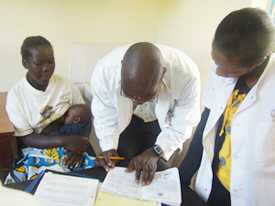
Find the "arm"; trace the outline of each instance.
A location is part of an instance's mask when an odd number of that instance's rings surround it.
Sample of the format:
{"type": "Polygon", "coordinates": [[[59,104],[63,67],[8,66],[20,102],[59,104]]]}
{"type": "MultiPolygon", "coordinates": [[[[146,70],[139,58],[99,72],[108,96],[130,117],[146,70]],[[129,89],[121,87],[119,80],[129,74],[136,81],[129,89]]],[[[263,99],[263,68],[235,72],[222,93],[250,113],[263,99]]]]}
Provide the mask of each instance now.
{"type": "Polygon", "coordinates": [[[180,147],[187,139],[191,137],[193,129],[199,121],[200,115],[200,81],[199,77],[195,78],[194,77],[187,80],[181,92],[179,99],[174,102],[174,109],[171,113],[170,122],[162,130],[157,139],[156,143],[163,149],[164,153],[164,157],[167,161],[175,150],[180,147]]]}
{"type": "Polygon", "coordinates": [[[152,148],[146,150],[132,159],[128,167],[129,171],[136,170],[136,177],[137,181],[141,181],[145,184],[150,184],[153,179],[155,173],[157,168],[157,164],[162,156],[167,161],[177,148],[180,148],[185,140],[191,137],[193,129],[199,121],[200,113],[200,81],[198,73],[190,74],[182,73],[180,71],[175,74],[173,81],[177,82],[178,86],[179,94],[172,107],[167,115],[167,120],[166,125],[162,125],[162,130],[157,139],[156,144],[160,146],[163,151],[161,156],[155,154],[152,148]]]}
{"type": "MultiPolygon", "coordinates": [[[[111,99],[114,97],[115,91],[112,92],[108,85],[113,80],[104,75],[104,66],[99,63],[96,66],[96,67],[92,76],[91,85],[93,98],[91,107],[92,109],[92,114],[94,118],[93,121],[94,126],[96,135],[99,141],[99,145],[102,151],[101,155],[105,159],[97,159],[96,164],[102,167],[107,171],[111,168],[115,166],[115,162],[111,161],[109,156],[116,156],[118,155],[115,148],[113,143],[114,135],[116,135],[116,129],[118,124],[117,109],[113,100],[111,99]]],[[[116,69],[115,67],[111,69],[116,69]]]]}
{"type": "Polygon", "coordinates": [[[48,148],[58,146],[64,146],[73,150],[80,152],[86,144],[80,145],[85,142],[87,138],[85,137],[74,136],[70,137],[68,136],[64,137],[45,135],[39,134],[35,134],[33,127],[30,124],[27,117],[24,109],[21,102],[20,95],[18,95],[16,90],[12,89],[9,93],[7,98],[6,109],[10,120],[13,124],[15,129],[15,136],[19,138],[27,146],[42,148],[48,148]]]}
{"type": "Polygon", "coordinates": [[[118,123],[117,113],[117,109],[113,100],[114,94],[108,86],[112,80],[107,78],[105,73],[104,75],[104,66],[98,63],[95,68],[94,72],[92,76],[91,85],[92,93],[93,97],[91,106],[92,110],[92,114],[94,118],[93,121],[96,135],[99,141],[100,146],[102,151],[106,151],[109,150],[114,149],[113,140],[118,123]]]}
{"type": "Polygon", "coordinates": [[[29,147],[33,147],[42,149],[56,147],[61,146],[76,153],[82,153],[86,151],[86,147],[88,146],[88,138],[86,137],[79,136],[75,135],[63,136],[53,136],[33,133],[22,137],[20,137],[22,142],[27,146],[29,147]]]}
{"type": "Polygon", "coordinates": [[[51,136],[44,134],[37,134],[33,133],[22,137],[20,137],[22,142],[27,146],[29,147],[33,147],[42,149],[56,147],[61,146],[65,146],[66,138],[65,136],[51,136]]]}
{"type": "MultiPolygon", "coordinates": [[[[200,114],[199,99],[200,95],[199,88],[199,79],[192,79],[189,81],[187,81],[180,97],[174,105],[171,117],[169,122],[162,130],[157,139],[156,144],[160,146],[163,151],[162,157],[167,160],[168,160],[175,150],[180,147],[185,140],[191,137],[192,131],[199,119],[200,114]]],[[[133,158],[128,166],[129,172],[136,170],[136,180],[141,181],[145,184],[150,184],[153,179],[155,173],[157,169],[157,164],[161,157],[153,152],[152,148],[149,148],[142,153],[133,158]]]]}
{"type": "Polygon", "coordinates": [[[187,153],[184,159],[179,167],[179,171],[181,183],[182,188],[190,185],[192,177],[197,171],[200,165],[203,152],[203,147],[202,142],[204,129],[206,125],[209,115],[210,111],[208,108],[204,108],[203,113],[202,111],[201,119],[195,131],[187,153]]]}

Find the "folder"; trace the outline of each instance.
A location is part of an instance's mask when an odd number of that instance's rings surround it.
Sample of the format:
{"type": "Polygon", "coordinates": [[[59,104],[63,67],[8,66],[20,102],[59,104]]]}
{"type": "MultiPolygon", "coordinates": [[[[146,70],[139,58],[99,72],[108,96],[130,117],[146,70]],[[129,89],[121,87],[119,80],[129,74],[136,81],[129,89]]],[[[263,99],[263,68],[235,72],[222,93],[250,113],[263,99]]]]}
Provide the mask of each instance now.
{"type": "Polygon", "coordinates": [[[156,202],[150,201],[141,200],[133,199],[126,197],[113,194],[104,192],[99,192],[96,199],[95,206],[156,206],[157,204],[156,202]]]}

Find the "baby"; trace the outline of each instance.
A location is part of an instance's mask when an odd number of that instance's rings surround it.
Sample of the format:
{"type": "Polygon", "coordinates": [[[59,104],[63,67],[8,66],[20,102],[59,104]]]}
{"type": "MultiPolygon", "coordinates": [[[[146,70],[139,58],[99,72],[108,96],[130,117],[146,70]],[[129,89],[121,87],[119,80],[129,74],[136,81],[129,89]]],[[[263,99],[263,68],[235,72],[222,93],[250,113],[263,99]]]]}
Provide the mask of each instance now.
{"type": "MultiPolygon", "coordinates": [[[[60,119],[55,121],[43,130],[42,133],[48,135],[72,135],[89,136],[91,129],[91,113],[90,109],[87,105],[83,104],[75,104],[77,105],[72,105],[60,119]]],[[[94,166],[94,158],[90,156],[86,153],[84,153],[82,159],[79,163],[72,167],[66,164],[67,160],[66,160],[69,155],[71,155],[71,152],[60,147],[59,149],[58,147],[58,152],[63,154],[65,155],[59,155],[63,157],[60,161],[63,168],[67,168],[72,170],[76,170],[80,169],[84,167],[89,168],[94,166]]]]}
{"type": "Polygon", "coordinates": [[[75,135],[88,136],[90,132],[91,127],[90,126],[91,112],[88,106],[84,104],[75,104],[77,105],[72,105],[63,116],[63,117],[56,121],[51,124],[42,131],[43,134],[52,135],[75,135]]]}

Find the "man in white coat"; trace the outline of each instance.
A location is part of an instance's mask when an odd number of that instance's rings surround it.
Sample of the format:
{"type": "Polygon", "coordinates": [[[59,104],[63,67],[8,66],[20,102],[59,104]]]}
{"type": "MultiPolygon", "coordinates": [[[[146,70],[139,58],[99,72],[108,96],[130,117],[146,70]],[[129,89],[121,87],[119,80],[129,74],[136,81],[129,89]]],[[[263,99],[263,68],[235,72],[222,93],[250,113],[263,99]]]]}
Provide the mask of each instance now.
{"type": "MultiPolygon", "coordinates": [[[[119,155],[130,160],[128,167],[129,171],[136,171],[136,179],[141,181],[145,184],[149,184],[152,180],[157,169],[158,164],[165,163],[178,148],[181,148],[183,143],[191,136],[192,130],[196,125],[199,119],[200,109],[200,79],[197,67],[190,58],[180,51],[175,49],[146,42],[142,42],[118,48],[117,48],[98,61],[93,73],[91,82],[93,99],[92,102],[92,111],[94,118],[94,124],[95,130],[102,152],[103,159],[97,159],[97,163],[107,170],[114,167],[115,163],[111,157],[119,155]]],[[[164,169],[170,165],[162,164],[164,169]]]]}
{"type": "Polygon", "coordinates": [[[274,27],[271,20],[264,10],[253,8],[245,8],[230,13],[222,21],[216,30],[212,46],[212,57],[216,65],[210,72],[209,83],[203,99],[205,110],[188,152],[180,168],[181,181],[183,186],[187,186],[190,182],[190,178],[197,172],[194,189],[210,206],[275,206],[275,91],[275,57],[272,53],[274,46],[274,27]]]}

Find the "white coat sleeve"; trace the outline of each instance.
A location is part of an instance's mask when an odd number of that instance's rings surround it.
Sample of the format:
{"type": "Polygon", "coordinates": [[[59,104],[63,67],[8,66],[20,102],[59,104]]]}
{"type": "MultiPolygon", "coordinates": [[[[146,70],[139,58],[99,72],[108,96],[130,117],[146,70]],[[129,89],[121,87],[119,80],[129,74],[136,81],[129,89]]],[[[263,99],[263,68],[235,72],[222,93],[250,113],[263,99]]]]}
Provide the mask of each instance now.
{"type": "Polygon", "coordinates": [[[109,149],[114,149],[114,137],[118,123],[117,116],[117,110],[114,104],[113,97],[114,96],[113,91],[110,90],[109,85],[108,73],[104,71],[104,66],[98,63],[95,68],[92,76],[91,83],[92,99],[91,108],[94,118],[93,122],[95,130],[96,135],[99,141],[100,146],[102,151],[111,150],[109,149]]]}
{"type": "Polygon", "coordinates": [[[199,75],[196,77],[191,77],[185,84],[181,91],[180,97],[174,101],[172,111],[168,112],[169,113],[167,119],[169,119],[167,125],[166,123],[164,127],[158,137],[156,143],[161,147],[164,152],[164,157],[167,161],[169,159],[176,149],[181,148],[184,142],[191,137],[193,129],[199,121],[200,117],[200,80],[199,75]]]}

